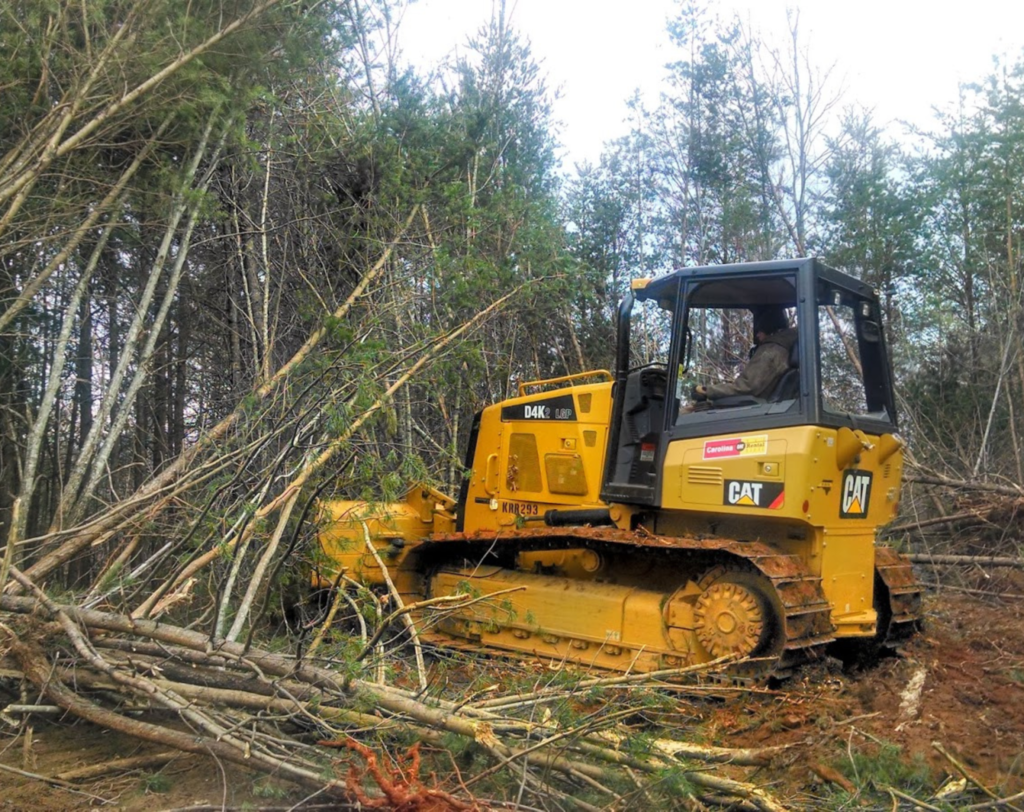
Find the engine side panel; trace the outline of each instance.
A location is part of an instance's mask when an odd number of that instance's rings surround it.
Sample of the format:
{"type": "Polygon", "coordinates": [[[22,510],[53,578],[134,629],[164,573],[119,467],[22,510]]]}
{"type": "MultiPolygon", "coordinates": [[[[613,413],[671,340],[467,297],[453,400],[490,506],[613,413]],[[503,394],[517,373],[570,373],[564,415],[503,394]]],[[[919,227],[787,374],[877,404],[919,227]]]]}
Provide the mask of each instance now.
{"type": "Polygon", "coordinates": [[[611,383],[603,382],[559,389],[511,399],[487,408],[481,414],[475,454],[465,499],[463,527],[467,532],[511,527],[524,523],[541,522],[547,510],[603,507],[599,496],[611,409],[611,383]]]}

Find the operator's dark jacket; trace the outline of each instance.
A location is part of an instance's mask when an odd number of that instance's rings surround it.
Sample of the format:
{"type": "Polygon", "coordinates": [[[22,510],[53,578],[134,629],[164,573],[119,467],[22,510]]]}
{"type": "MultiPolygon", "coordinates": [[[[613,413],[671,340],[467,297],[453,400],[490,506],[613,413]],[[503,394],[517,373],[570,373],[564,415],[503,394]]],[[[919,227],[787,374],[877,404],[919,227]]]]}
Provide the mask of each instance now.
{"type": "Polygon", "coordinates": [[[743,370],[733,382],[709,385],[707,389],[707,397],[712,400],[735,395],[750,395],[760,398],[767,398],[788,368],[790,351],[797,340],[798,332],[796,328],[788,328],[766,337],[757,347],[743,370]]]}

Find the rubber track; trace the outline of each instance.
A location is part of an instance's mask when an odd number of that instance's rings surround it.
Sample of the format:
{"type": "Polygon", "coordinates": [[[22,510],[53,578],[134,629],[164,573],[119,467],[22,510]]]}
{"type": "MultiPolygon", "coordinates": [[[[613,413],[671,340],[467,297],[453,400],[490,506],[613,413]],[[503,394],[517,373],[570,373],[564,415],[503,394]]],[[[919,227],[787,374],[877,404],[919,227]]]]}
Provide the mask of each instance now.
{"type": "Polygon", "coordinates": [[[761,542],[744,542],[728,539],[709,539],[657,536],[643,532],[636,533],[614,529],[613,528],[526,529],[499,533],[464,533],[434,536],[420,548],[422,554],[450,561],[461,554],[477,553],[466,557],[479,559],[482,550],[506,552],[581,547],[621,550],[625,548],[718,554],[748,563],[771,582],[784,613],[785,643],[776,667],[770,671],[774,676],[784,676],[797,666],[822,656],[826,646],[834,640],[830,606],[823,593],[820,577],[812,575],[799,557],[782,553],[761,542]]]}

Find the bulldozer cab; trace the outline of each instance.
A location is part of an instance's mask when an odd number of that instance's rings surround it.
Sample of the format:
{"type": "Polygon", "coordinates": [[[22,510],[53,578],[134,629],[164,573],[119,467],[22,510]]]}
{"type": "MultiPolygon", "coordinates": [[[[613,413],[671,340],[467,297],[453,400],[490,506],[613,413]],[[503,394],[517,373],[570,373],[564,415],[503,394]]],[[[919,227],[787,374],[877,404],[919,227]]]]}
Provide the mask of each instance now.
{"type": "Polygon", "coordinates": [[[878,297],[868,285],[812,259],[687,268],[652,281],[638,280],[619,308],[613,409],[602,500],[659,508],[665,457],[673,441],[720,437],[723,454],[734,453],[745,437],[765,437],[769,430],[808,425],[859,430],[868,435],[893,434],[896,429],[895,401],[878,297]],[[694,402],[693,387],[733,381],[750,359],[756,314],[783,308],[790,325],[784,346],[789,355],[773,381],[757,393],[741,392],[694,402]]]}

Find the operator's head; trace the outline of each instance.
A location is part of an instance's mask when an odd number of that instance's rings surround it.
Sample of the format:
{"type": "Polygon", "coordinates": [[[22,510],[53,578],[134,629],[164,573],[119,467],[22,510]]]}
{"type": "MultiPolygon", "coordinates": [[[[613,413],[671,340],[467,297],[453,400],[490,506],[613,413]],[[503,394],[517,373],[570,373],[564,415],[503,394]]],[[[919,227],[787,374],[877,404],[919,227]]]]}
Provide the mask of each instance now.
{"type": "Polygon", "coordinates": [[[754,310],[753,331],[756,342],[760,342],[763,338],[789,328],[789,320],[785,308],[781,306],[774,306],[770,305],[754,310]]]}

